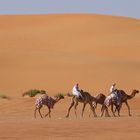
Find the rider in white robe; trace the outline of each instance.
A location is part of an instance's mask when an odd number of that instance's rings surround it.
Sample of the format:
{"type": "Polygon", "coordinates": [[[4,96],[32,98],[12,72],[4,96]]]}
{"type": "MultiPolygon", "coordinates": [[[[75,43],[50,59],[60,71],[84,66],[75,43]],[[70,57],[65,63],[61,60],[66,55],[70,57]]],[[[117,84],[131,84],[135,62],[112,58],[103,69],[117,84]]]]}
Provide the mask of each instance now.
{"type": "Polygon", "coordinates": [[[83,98],[83,97],[79,90],[79,84],[78,84],[74,85],[74,86],[72,90],[72,94],[79,98],[79,97],[83,98]]]}

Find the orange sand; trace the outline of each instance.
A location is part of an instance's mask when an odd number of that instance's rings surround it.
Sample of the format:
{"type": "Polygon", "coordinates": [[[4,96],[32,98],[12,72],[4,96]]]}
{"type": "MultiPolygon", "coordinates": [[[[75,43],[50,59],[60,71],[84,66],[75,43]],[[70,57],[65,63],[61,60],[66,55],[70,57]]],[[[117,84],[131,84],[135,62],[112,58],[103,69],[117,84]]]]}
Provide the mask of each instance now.
{"type": "MultiPolygon", "coordinates": [[[[56,105],[52,113],[52,118],[50,119],[46,118],[42,120],[38,116],[37,120],[33,118],[34,104],[35,98],[22,98],[21,95],[24,91],[34,88],[47,90],[49,95],[53,95],[59,92],[70,92],[73,85],[78,82],[83,90],[89,91],[90,93],[94,95],[100,92],[107,94],[110,86],[113,82],[117,83],[117,87],[120,89],[124,89],[129,95],[133,88],[139,90],[140,84],[140,20],[112,16],[83,14],[79,15],[63,14],[65,15],[14,15],[0,16],[0,75],[0,94],[6,94],[12,98],[9,100],[0,100],[0,140],[15,140],[19,139],[24,140],[40,140],[44,139],[53,140],[80,140],[84,139],[125,140],[136,140],[140,139],[139,131],[140,133],[140,94],[129,102],[133,116],[128,118],[127,108],[124,106],[121,113],[123,117],[117,118],[112,117],[110,118],[88,118],[89,111],[89,107],[87,106],[84,119],[80,117],[81,104],[78,110],[79,117],[76,119],[72,110],[70,119],[63,118],[65,117],[70,102],[70,98],[67,98],[56,105]]],[[[98,107],[97,113],[100,114],[100,107],[98,107]]],[[[43,114],[47,109],[42,109],[43,114]]]]}

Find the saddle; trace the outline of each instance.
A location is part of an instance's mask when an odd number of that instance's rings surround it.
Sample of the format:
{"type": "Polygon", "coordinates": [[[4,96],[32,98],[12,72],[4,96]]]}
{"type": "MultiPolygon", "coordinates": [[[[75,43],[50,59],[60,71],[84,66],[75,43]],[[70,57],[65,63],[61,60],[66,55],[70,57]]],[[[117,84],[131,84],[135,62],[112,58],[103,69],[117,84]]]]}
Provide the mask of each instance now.
{"type": "Polygon", "coordinates": [[[85,96],[83,90],[78,90],[79,93],[80,91],[81,96],[76,96],[76,98],[83,100],[85,96]]]}

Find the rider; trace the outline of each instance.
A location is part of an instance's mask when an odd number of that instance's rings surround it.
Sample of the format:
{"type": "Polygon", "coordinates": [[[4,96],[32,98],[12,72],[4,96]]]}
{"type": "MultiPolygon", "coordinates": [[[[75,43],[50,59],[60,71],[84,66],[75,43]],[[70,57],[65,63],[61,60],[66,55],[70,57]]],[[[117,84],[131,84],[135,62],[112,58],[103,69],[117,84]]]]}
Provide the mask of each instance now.
{"type": "Polygon", "coordinates": [[[110,93],[112,93],[116,91],[117,90],[115,86],[116,86],[116,83],[112,83],[114,84],[110,87],[110,93]]]}
{"type": "Polygon", "coordinates": [[[84,99],[83,98],[83,97],[79,89],[79,84],[77,82],[76,86],[75,84],[72,90],[72,94],[77,97],[80,98],[84,99]]]}
{"type": "Polygon", "coordinates": [[[119,95],[117,91],[117,88],[115,87],[116,85],[116,83],[112,83],[114,84],[110,87],[110,96],[111,94],[113,98],[116,98],[116,102],[118,106],[120,104],[120,100],[119,95]]]}

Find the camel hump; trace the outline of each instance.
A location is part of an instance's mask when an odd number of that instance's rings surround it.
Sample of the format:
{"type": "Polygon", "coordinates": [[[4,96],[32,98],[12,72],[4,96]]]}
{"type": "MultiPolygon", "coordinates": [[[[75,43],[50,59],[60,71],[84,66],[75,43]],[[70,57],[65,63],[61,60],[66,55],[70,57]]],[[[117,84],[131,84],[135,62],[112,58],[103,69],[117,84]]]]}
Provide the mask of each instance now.
{"type": "Polygon", "coordinates": [[[91,96],[88,92],[81,90],[80,91],[80,92],[83,97],[87,96],[91,96]]]}
{"type": "Polygon", "coordinates": [[[82,97],[85,97],[85,94],[83,90],[78,91],[81,93],[82,97]]]}
{"type": "Polygon", "coordinates": [[[40,96],[43,100],[46,100],[50,97],[46,94],[43,94],[40,96]]]}
{"type": "Polygon", "coordinates": [[[98,97],[98,96],[101,97],[107,98],[106,97],[103,93],[99,93],[99,94],[95,96],[98,97]]]}

